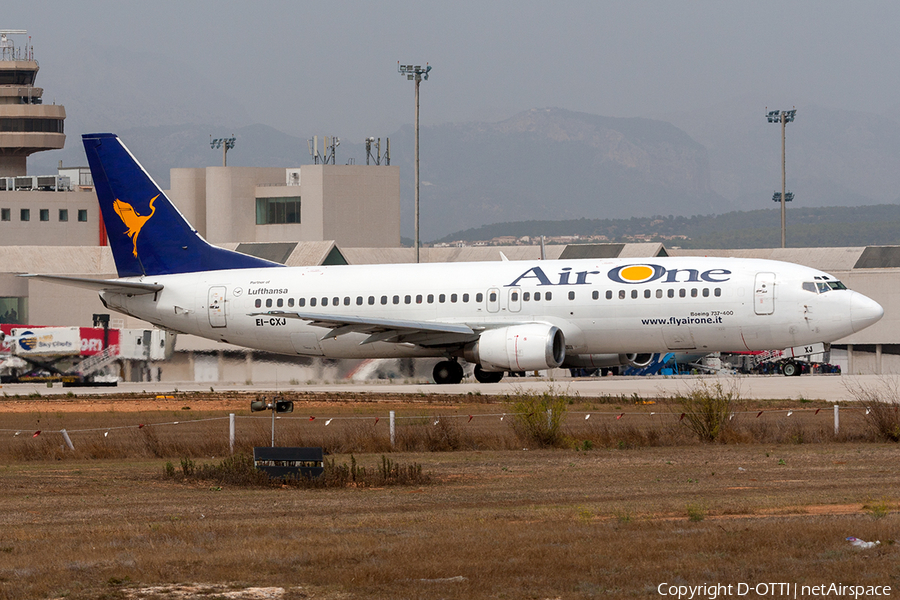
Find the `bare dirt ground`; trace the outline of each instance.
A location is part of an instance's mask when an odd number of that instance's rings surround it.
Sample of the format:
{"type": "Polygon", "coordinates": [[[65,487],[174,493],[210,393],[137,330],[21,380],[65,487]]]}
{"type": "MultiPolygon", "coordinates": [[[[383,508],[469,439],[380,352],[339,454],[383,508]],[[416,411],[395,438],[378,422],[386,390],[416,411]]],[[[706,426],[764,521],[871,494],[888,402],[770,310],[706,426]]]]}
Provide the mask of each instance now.
{"type": "MultiPolygon", "coordinates": [[[[451,452],[392,452],[391,461],[420,464],[435,477],[433,484],[411,487],[315,489],[233,487],[214,482],[186,483],[162,477],[167,460],[179,468],[179,458],[90,459],[86,458],[29,459],[6,453],[0,468],[0,599],[41,598],[173,599],[216,598],[605,598],[655,597],[672,586],[782,582],[797,586],[833,583],[900,587],[897,559],[899,469],[897,444],[824,441],[786,444],[682,444],[676,446],[538,450],[466,450],[451,452]],[[871,549],[857,549],[844,539],[849,536],[882,543],[871,549]]],[[[0,402],[0,429],[38,418],[64,423],[108,425],[112,416],[128,420],[130,414],[157,416],[160,420],[191,413],[247,412],[248,396],[207,397],[39,400],[9,399],[0,402]]],[[[391,398],[305,397],[301,410],[313,408],[363,416],[386,405],[435,411],[499,410],[493,398],[391,398]]],[[[381,459],[379,453],[356,455],[361,464],[375,466],[381,459]]],[[[774,597],[772,592],[741,597],[774,597]]]]}

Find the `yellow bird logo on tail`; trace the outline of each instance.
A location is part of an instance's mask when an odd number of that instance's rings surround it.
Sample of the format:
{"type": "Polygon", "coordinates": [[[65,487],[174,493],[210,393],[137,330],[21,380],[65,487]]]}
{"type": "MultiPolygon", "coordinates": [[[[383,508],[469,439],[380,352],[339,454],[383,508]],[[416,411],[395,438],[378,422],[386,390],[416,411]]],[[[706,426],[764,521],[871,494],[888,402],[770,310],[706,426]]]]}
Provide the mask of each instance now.
{"type": "Polygon", "coordinates": [[[142,216],[137,213],[131,205],[118,199],[114,200],[114,209],[127,228],[126,234],[132,240],[134,247],[133,253],[136,258],[138,256],[137,247],[137,238],[145,223],[152,217],[155,212],[154,202],[160,195],[156,195],[150,201],[149,206],[151,210],[150,214],[146,216],[142,216]]]}

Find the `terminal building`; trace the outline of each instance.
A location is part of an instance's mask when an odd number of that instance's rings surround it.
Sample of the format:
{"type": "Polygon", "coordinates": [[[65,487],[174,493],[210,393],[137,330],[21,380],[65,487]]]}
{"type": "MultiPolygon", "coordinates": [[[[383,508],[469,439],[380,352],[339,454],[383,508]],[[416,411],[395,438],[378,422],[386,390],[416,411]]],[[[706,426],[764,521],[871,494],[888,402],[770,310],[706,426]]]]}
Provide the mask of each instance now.
{"type": "MultiPolygon", "coordinates": [[[[106,278],[117,276],[88,168],[61,166],[54,175],[28,176],[26,157],[37,151],[63,148],[65,108],[41,104],[43,90],[33,86],[38,69],[30,48],[15,49],[9,37],[22,31],[0,32],[0,322],[52,326],[90,326],[96,314],[106,312],[95,292],[18,277],[25,272],[106,278]]],[[[293,266],[415,262],[415,249],[400,247],[400,187],[399,166],[314,164],[289,168],[215,167],[171,170],[169,197],[204,238],[220,246],[293,266]]],[[[557,245],[545,247],[545,258],[631,258],[644,261],[657,256],[708,255],[766,258],[802,264],[831,273],[850,287],[878,301],[885,309],[885,317],[876,325],[833,344],[830,361],[851,373],[900,373],[900,297],[893,292],[900,287],[900,247],[818,248],[696,251],[669,249],[658,243],[557,245]]],[[[354,374],[375,374],[367,364],[294,356],[275,356],[184,335],[176,336],[167,360],[153,363],[125,362],[122,373],[126,380],[237,382],[332,380],[354,374]]],[[[421,262],[437,262],[541,259],[539,246],[421,248],[421,262]]],[[[111,327],[136,329],[152,327],[125,315],[111,314],[111,327]]],[[[383,376],[404,378],[415,372],[409,363],[388,367],[383,376]]]]}

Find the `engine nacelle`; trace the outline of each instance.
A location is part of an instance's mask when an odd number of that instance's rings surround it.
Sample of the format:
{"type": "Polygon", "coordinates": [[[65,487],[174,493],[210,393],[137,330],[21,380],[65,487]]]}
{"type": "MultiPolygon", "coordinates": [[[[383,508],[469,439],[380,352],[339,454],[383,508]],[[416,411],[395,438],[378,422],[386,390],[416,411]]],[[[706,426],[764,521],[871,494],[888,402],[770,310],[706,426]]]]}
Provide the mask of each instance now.
{"type": "Polygon", "coordinates": [[[565,359],[565,336],[558,327],[547,324],[531,323],[502,328],[486,330],[480,336],[478,340],[464,349],[464,358],[469,362],[479,364],[484,371],[520,371],[537,370],[559,367],[565,359]]]}
{"type": "Polygon", "coordinates": [[[580,354],[566,356],[563,366],[568,368],[572,367],[579,368],[604,368],[625,365],[636,367],[643,367],[649,365],[654,355],[650,354],[580,354]]]}

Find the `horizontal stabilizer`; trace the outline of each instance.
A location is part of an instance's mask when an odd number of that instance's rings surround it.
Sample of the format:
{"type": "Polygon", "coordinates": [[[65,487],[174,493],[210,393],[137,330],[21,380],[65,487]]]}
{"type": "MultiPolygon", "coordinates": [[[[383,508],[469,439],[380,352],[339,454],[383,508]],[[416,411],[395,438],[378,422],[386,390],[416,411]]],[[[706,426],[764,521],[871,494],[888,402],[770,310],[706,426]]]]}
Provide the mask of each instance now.
{"type": "Polygon", "coordinates": [[[109,280],[38,274],[25,274],[20,276],[66,285],[91,289],[100,292],[109,292],[136,295],[157,293],[165,287],[161,284],[115,280],[109,280]]]}

